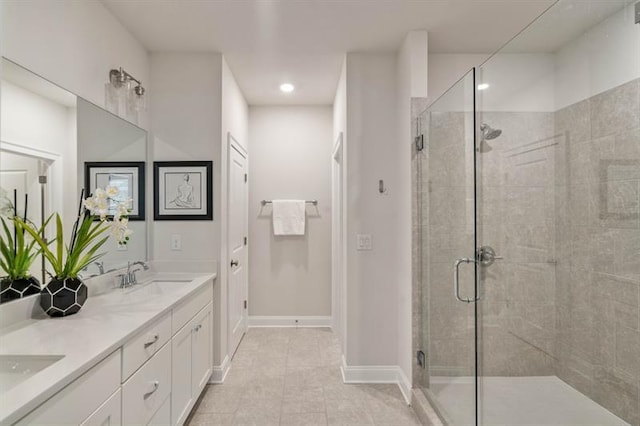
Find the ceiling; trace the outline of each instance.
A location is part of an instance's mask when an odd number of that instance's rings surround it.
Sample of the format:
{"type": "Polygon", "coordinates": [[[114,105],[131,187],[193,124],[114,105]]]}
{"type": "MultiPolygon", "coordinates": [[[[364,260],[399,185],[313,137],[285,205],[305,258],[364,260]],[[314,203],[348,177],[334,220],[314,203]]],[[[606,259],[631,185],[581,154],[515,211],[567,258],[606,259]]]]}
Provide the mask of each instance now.
{"type": "Polygon", "coordinates": [[[497,49],[552,4],[555,0],[207,0],[102,0],[105,5],[149,51],[223,52],[249,104],[332,104],[344,52],[396,52],[408,31],[423,29],[429,31],[429,51],[433,53],[488,53],[497,49]],[[279,84],[286,81],[297,86],[292,94],[283,94],[278,89],[279,84]]]}

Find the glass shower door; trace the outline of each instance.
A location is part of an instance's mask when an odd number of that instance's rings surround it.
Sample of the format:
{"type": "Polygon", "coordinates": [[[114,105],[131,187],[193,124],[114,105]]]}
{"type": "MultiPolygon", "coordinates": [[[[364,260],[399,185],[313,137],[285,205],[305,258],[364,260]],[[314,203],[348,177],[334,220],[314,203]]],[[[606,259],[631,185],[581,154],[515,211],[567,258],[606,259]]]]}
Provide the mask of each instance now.
{"type": "Polygon", "coordinates": [[[481,298],[477,304],[478,342],[478,425],[579,425],[583,426],[640,425],[640,24],[635,22],[640,6],[629,1],[560,0],[547,12],[478,68],[477,114],[476,163],[478,282],[481,298]]]}
{"type": "Polygon", "coordinates": [[[420,239],[420,278],[422,294],[422,350],[425,356],[425,362],[418,381],[426,396],[448,425],[474,425],[476,414],[475,300],[476,294],[474,253],[475,243],[474,156],[474,96],[475,78],[473,70],[419,116],[419,132],[423,138],[423,149],[416,152],[418,208],[418,223],[420,239]]]}

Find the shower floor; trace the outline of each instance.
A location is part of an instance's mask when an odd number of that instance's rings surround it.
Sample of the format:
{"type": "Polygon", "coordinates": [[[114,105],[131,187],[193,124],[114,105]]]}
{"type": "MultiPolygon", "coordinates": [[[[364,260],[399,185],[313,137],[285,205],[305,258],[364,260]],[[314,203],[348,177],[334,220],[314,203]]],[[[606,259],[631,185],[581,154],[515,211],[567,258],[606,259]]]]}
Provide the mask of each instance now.
{"type": "MultiPolygon", "coordinates": [[[[555,376],[544,376],[542,377],[486,377],[482,379],[482,420],[480,424],[491,426],[507,425],[548,426],[613,426],[630,425],[555,376]]],[[[472,377],[431,377],[431,391],[452,422],[453,426],[474,425],[474,381],[472,377]]]]}

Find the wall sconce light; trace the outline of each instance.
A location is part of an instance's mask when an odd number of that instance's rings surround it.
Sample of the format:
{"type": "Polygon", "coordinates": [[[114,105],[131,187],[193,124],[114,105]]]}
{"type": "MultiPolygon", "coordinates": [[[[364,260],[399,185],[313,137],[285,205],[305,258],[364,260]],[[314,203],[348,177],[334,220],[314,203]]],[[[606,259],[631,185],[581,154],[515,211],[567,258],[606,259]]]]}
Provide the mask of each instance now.
{"type": "Polygon", "coordinates": [[[146,102],[145,89],[142,85],[141,81],[137,79],[120,67],[119,69],[111,69],[109,73],[109,83],[106,84],[105,91],[105,102],[107,109],[117,115],[123,116],[133,121],[137,122],[138,118],[138,112],[146,109],[146,102]]]}

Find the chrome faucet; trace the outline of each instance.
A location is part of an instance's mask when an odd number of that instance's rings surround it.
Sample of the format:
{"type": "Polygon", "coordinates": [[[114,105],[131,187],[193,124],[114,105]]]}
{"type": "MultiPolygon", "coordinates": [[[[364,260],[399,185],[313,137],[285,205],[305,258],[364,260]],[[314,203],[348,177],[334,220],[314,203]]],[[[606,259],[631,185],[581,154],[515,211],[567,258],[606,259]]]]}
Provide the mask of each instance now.
{"type": "Polygon", "coordinates": [[[104,270],[104,262],[99,262],[97,261],[93,263],[97,266],[99,271],[99,275],[103,275],[105,273],[104,270]]]}
{"type": "Polygon", "coordinates": [[[137,279],[136,272],[142,270],[148,270],[149,266],[145,262],[141,261],[132,262],[128,261],[127,272],[124,274],[120,274],[116,277],[120,277],[120,287],[125,288],[129,287],[137,283],[137,279]],[[140,268],[133,268],[137,265],[142,267],[140,268]]]}
{"type": "Polygon", "coordinates": [[[137,261],[132,263],[131,262],[131,266],[139,265],[142,266],[143,270],[149,270],[149,266],[143,261],[137,261]]]}

